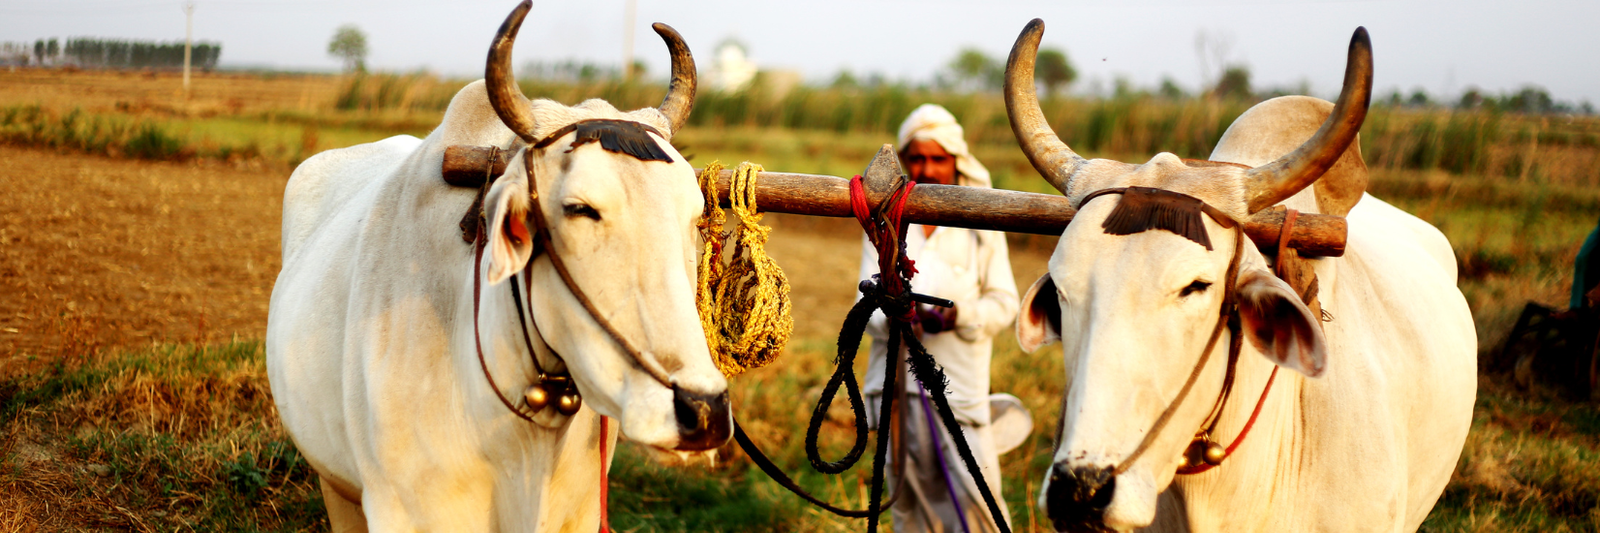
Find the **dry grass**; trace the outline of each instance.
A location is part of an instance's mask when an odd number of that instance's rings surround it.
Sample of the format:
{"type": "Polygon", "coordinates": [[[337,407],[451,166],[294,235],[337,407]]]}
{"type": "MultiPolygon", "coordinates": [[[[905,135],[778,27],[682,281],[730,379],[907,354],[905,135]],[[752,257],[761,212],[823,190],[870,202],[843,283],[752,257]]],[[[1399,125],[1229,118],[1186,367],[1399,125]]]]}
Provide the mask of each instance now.
{"type": "Polygon", "coordinates": [[[65,110],[77,107],[90,112],[129,112],[137,114],[167,115],[232,116],[255,114],[270,111],[293,111],[310,112],[329,108],[341,82],[339,77],[320,75],[277,75],[267,76],[248,74],[196,73],[191,78],[191,98],[186,102],[183,98],[181,74],[173,72],[97,71],[65,72],[47,69],[20,69],[13,71],[0,71],[0,102],[15,104],[38,104],[48,108],[65,110]]]}
{"type": "Polygon", "coordinates": [[[258,343],[219,344],[209,348],[166,347],[134,352],[110,352],[70,368],[63,365],[4,383],[4,417],[11,421],[0,435],[0,517],[5,517],[5,531],[46,531],[112,528],[137,531],[275,529],[299,529],[325,521],[312,473],[277,426],[258,343]]]}

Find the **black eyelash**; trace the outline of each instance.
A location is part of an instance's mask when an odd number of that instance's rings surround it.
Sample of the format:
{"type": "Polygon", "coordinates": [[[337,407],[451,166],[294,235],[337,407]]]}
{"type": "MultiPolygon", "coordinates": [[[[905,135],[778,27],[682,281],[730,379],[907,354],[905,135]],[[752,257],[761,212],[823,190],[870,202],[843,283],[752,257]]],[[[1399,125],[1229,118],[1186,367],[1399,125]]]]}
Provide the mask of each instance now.
{"type": "Polygon", "coordinates": [[[564,214],[568,217],[586,217],[596,221],[600,221],[601,217],[597,210],[586,204],[573,204],[564,206],[564,214]]]}
{"type": "Polygon", "coordinates": [[[1180,290],[1180,297],[1186,297],[1192,294],[1206,291],[1212,284],[1207,282],[1197,280],[1180,290]]]}

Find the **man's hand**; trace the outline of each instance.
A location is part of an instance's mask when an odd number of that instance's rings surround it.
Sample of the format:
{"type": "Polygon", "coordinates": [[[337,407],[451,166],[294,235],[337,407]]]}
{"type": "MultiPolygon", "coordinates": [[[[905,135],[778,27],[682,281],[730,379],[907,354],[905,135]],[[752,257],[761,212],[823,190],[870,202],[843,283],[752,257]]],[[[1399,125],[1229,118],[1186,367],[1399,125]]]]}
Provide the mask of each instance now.
{"type": "Polygon", "coordinates": [[[924,334],[934,334],[955,329],[958,309],[954,307],[948,308],[941,308],[924,304],[918,304],[916,308],[917,317],[924,334]]]}

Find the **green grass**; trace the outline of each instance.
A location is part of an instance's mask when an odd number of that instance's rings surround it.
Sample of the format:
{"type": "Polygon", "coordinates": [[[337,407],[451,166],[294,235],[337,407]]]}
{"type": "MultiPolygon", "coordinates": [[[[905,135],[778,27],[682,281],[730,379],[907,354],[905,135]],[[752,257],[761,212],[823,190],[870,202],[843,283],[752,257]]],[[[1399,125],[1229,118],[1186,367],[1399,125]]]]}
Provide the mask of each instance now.
{"type": "Polygon", "coordinates": [[[1595,476],[1595,465],[1600,464],[1600,409],[1591,403],[1576,404],[1547,391],[1514,392],[1487,380],[1480,389],[1472,430],[1457,471],[1435,509],[1423,526],[1423,531],[1571,532],[1600,530],[1600,477],[1595,476]]]}
{"type": "MultiPolygon", "coordinates": [[[[57,512],[45,515],[31,509],[47,531],[94,525],[144,530],[293,531],[325,527],[326,519],[312,471],[278,427],[267,386],[259,342],[239,342],[205,347],[168,346],[102,357],[74,366],[58,365],[46,374],[15,378],[0,385],[0,403],[6,412],[5,440],[0,441],[0,494],[18,490],[57,512]]],[[[0,508],[0,513],[31,511],[0,508]]]]}

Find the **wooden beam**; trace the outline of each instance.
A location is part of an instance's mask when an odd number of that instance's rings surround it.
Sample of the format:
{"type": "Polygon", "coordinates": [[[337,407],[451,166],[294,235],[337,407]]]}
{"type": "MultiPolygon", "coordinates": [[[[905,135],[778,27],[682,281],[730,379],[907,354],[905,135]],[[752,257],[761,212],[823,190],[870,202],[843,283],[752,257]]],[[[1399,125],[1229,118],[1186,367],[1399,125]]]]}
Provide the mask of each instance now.
{"type": "MultiPolygon", "coordinates": [[[[1004,190],[942,185],[917,185],[908,199],[904,219],[910,223],[1044,235],[1061,235],[1077,210],[1062,196],[1004,190]]],[[[756,184],[757,206],[760,211],[832,217],[853,217],[850,205],[848,180],[832,176],[774,172],[761,172],[756,184]]],[[[1346,219],[1337,216],[1303,213],[1298,216],[1289,244],[1304,256],[1339,256],[1343,254],[1347,231],[1346,219]]],[[[459,186],[478,187],[488,173],[501,174],[509,154],[502,153],[493,161],[489,160],[493,149],[484,147],[452,146],[447,149],[443,166],[446,181],[459,186]]],[[[1284,217],[1283,209],[1269,209],[1258,213],[1244,222],[1244,231],[1262,251],[1272,251],[1276,249],[1284,217]]],[[[723,206],[727,207],[732,170],[724,170],[719,176],[719,197],[723,206]]],[[[874,176],[885,176],[881,152],[866,174],[874,176]]],[[[869,201],[888,193],[868,182],[869,201]]]]}

